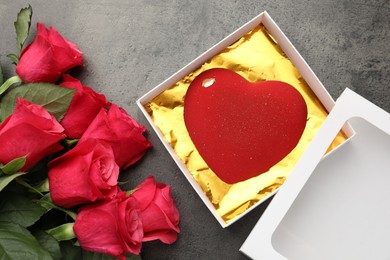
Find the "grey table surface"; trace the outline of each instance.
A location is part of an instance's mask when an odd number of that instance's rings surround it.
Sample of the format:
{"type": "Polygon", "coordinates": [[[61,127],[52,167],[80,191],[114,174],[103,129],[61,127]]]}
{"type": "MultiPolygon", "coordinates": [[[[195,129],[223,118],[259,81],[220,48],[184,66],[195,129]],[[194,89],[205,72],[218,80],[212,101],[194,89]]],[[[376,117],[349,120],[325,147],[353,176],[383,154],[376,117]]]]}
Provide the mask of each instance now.
{"type": "MultiPolygon", "coordinates": [[[[36,31],[35,23],[39,21],[55,27],[61,34],[78,45],[84,53],[86,66],[73,72],[83,83],[106,95],[108,99],[124,108],[149,130],[147,136],[154,146],[141,161],[122,174],[122,180],[129,180],[130,186],[134,187],[149,175],[154,175],[157,180],[170,184],[181,215],[180,227],[181,231],[177,242],[169,246],[156,242],[145,243],[141,253],[144,259],[247,259],[238,250],[269,203],[264,203],[242,219],[226,229],[222,229],[177,167],[135,104],[137,99],[236,29],[266,9],[308,63],[335,100],[345,88],[349,87],[390,113],[390,0],[321,0],[297,0],[293,1],[281,0],[268,1],[252,0],[202,0],[198,1],[178,0],[157,1],[147,0],[83,0],[54,1],[22,0],[0,0],[0,54],[5,55],[16,50],[13,22],[18,11],[30,3],[34,10],[32,34],[36,31]]],[[[14,75],[14,69],[2,55],[1,59],[6,76],[14,75]]]]}

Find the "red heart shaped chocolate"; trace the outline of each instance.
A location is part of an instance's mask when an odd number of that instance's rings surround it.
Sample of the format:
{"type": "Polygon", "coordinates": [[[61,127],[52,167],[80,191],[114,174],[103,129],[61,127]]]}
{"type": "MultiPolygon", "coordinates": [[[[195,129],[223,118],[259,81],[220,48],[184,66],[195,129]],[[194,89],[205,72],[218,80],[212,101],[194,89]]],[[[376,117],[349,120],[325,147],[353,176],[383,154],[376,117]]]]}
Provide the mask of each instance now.
{"type": "Polygon", "coordinates": [[[204,160],[217,176],[225,182],[231,184],[246,180],[267,171],[291,152],[298,143],[305,128],[307,117],[307,107],[303,97],[293,86],[281,81],[268,81],[253,83],[249,82],[241,76],[230,70],[218,68],[205,71],[195,78],[188,89],[185,97],[184,110],[184,120],[191,139],[204,160]]]}

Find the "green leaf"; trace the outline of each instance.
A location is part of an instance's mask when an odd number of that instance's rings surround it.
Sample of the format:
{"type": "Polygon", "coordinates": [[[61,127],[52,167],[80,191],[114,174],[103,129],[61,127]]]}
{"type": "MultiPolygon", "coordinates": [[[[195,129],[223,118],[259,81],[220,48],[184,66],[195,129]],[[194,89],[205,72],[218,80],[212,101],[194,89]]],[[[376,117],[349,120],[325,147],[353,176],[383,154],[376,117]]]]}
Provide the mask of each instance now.
{"type": "Polygon", "coordinates": [[[13,53],[7,55],[7,57],[11,60],[13,64],[17,65],[19,63],[19,59],[17,55],[15,54],[11,54],[13,53]]]}
{"type": "Polygon", "coordinates": [[[19,172],[11,175],[1,176],[0,179],[0,191],[2,191],[11,181],[20,176],[25,174],[27,174],[23,172],[19,172]]]}
{"type": "Polygon", "coordinates": [[[28,227],[30,226],[40,219],[41,216],[47,212],[47,210],[39,205],[38,205],[22,194],[8,191],[1,192],[0,201],[0,221],[10,222],[18,224],[24,227],[28,227]]]}
{"type": "MultiPolygon", "coordinates": [[[[61,249],[63,256],[62,260],[71,260],[75,259],[86,260],[115,260],[116,258],[110,255],[93,252],[87,251],[82,249],[78,246],[76,246],[70,241],[61,241],[60,243],[61,249]]],[[[126,260],[142,260],[141,256],[129,254],[126,258],[126,260]]]]}
{"type": "Polygon", "coordinates": [[[4,95],[0,102],[0,120],[3,121],[8,116],[13,113],[15,107],[16,101],[18,97],[26,99],[35,104],[41,105],[59,121],[61,120],[67,111],[74,94],[75,89],[68,88],[48,83],[26,83],[12,89],[4,95]]]}
{"type": "Polygon", "coordinates": [[[76,236],[73,230],[74,223],[73,222],[71,223],[67,223],[51,229],[47,230],[46,232],[55,238],[57,241],[70,240],[74,238],[76,238],[76,236]]]}
{"type": "Polygon", "coordinates": [[[14,24],[16,31],[16,37],[17,45],[19,52],[20,53],[23,47],[24,43],[28,36],[30,28],[31,23],[31,19],[33,11],[31,6],[29,5],[28,7],[21,9],[17,16],[17,20],[14,23],[14,24]]]}
{"type": "Polygon", "coordinates": [[[6,164],[7,165],[0,166],[0,172],[1,172],[7,175],[13,174],[18,172],[25,164],[27,155],[19,158],[17,158],[15,159],[6,164]]]}
{"type": "Polygon", "coordinates": [[[63,256],[62,260],[67,260],[82,259],[82,249],[78,246],[74,246],[72,242],[70,241],[61,241],[60,243],[61,251],[63,256]]]}
{"type": "Polygon", "coordinates": [[[39,243],[30,233],[28,230],[14,223],[6,222],[0,222],[0,253],[1,259],[38,259],[47,260],[52,259],[48,251],[45,250],[39,243]]]}
{"type": "Polygon", "coordinates": [[[53,259],[61,259],[62,255],[59,243],[57,240],[47,233],[41,230],[33,230],[32,233],[44,249],[46,249],[50,254],[53,259]]]}
{"type": "Polygon", "coordinates": [[[142,260],[142,257],[139,255],[130,255],[126,257],[126,260],[142,260]]]}

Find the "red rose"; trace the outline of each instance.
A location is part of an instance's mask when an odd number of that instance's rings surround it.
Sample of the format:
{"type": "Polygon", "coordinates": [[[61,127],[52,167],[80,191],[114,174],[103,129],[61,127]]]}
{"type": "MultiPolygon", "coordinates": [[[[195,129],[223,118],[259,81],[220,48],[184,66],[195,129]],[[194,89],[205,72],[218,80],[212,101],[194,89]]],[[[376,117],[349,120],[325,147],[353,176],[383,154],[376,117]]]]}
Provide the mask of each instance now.
{"type": "Polygon", "coordinates": [[[1,146],[0,151],[0,162],[5,164],[16,158],[17,158],[27,155],[26,165],[20,170],[26,171],[36,164],[39,161],[45,157],[58,151],[63,148],[58,142],[66,136],[63,133],[63,128],[52,115],[51,115],[41,106],[33,104],[26,100],[18,98],[16,102],[16,106],[13,114],[6,118],[0,126],[0,142],[1,146]]]}
{"type": "Polygon", "coordinates": [[[50,162],[48,175],[51,198],[56,205],[67,208],[75,206],[83,203],[95,201],[99,199],[110,199],[114,197],[117,192],[117,181],[119,173],[119,168],[114,160],[113,153],[111,147],[94,139],[90,139],[83,143],[78,144],[71,150],[50,162]]]}
{"type": "Polygon", "coordinates": [[[83,64],[82,54],[79,50],[76,45],[63,38],[52,26],[49,30],[45,28],[44,24],[38,22],[37,27],[37,32],[35,40],[22,51],[21,53],[19,62],[16,67],[16,72],[24,82],[47,82],[54,83],[60,78],[63,73],[72,68],[83,64]]]}
{"type": "Polygon", "coordinates": [[[80,138],[95,117],[99,112],[101,108],[111,105],[106,99],[104,95],[97,93],[93,90],[87,86],[83,86],[79,80],[74,78],[67,74],[63,75],[63,82],[59,85],[70,88],[76,89],[72,100],[68,110],[64,117],[60,122],[65,129],[65,133],[68,137],[73,139],[80,138]]]}
{"type": "Polygon", "coordinates": [[[162,183],[155,183],[154,179],[151,175],[142,183],[137,187],[132,195],[137,201],[140,207],[143,226],[144,236],[143,241],[149,241],[158,239],[167,244],[170,244],[176,241],[177,235],[180,231],[178,226],[179,222],[179,212],[171,195],[170,187],[162,183]]]}
{"type": "Polygon", "coordinates": [[[90,138],[95,138],[106,142],[113,148],[116,163],[123,169],[126,168],[140,159],[145,153],[148,148],[151,147],[151,143],[142,135],[145,130],[145,127],[139,124],[127,114],[124,110],[113,104],[108,111],[105,109],[101,109],[99,113],[92,122],[81,138],[79,142],[83,142],[90,138]]]}
{"type": "Polygon", "coordinates": [[[133,254],[139,254],[142,244],[143,233],[142,228],[142,223],[139,218],[139,208],[135,199],[130,196],[126,196],[125,192],[119,192],[114,199],[110,201],[94,203],[80,208],[74,226],[74,231],[79,242],[82,248],[89,251],[98,252],[112,255],[120,259],[126,259],[125,254],[129,252],[133,254]]]}

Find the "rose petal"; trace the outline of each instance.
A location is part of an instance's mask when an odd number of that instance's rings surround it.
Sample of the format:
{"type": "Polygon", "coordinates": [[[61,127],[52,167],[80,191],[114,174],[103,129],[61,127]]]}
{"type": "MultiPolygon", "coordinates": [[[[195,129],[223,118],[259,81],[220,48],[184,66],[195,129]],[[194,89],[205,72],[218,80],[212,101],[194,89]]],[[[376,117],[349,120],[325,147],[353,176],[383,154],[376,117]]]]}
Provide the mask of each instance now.
{"type": "Polygon", "coordinates": [[[51,194],[53,201],[56,205],[68,208],[87,202],[92,202],[98,199],[111,199],[117,194],[117,180],[119,173],[119,168],[115,163],[111,147],[94,139],[89,139],[83,143],[79,143],[71,150],[50,162],[48,175],[51,194]],[[102,157],[107,166],[103,166],[102,157]]]}
{"type": "Polygon", "coordinates": [[[152,202],[155,196],[156,190],[156,185],[153,176],[149,176],[140,184],[135,188],[135,192],[131,195],[140,202],[139,204],[142,211],[146,209],[152,202]]]}
{"type": "Polygon", "coordinates": [[[124,253],[120,236],[117,231],[118,231],[116,211],[116,207],[115,203],[101,203],[94,205],[88,206],[80,209],[74,227],[74,231],[81,246],[85,250],[118,256],[124,253]]]}
{"type": "Polygon", "coordinates": [[[72,68],[83,64],[82,54],[75,45],[64,38],[53,28],[48,29],[41,23],[37,23],[37,33],[34,41],[21,52],[19,62],[16,67],[16,72],[24,82],[44,82],[55,83],[61,76],[64,72],[72,68]]]}
{"type": "Polygon", "coordinates": [[[110,104],[106,99],[104,95],[97,93],[90,88],[82,85],[80,81],[74,78],[67,74],[63,76],[64,81],[59,85],[66,87],[76,89],[76,91],[73,97],[68,110],[63,119],[61,120],[61,124],[64,126],[66,135],[70,138],[80,138],[101,109],[105,107],[110,104]]]}
{"type": "Polygon", "coordinates": [[[123,169],[134,163],[141,158],[146,151],[151,145],[149,141],[142,135],[145,129],[136,122],[115,104],[112,105],[108,112],[106,109],[102,109],[89,126],[81,138],[79,142],[82,142],[87,139],[92,138],[98,139],[107,142],[112,147],[117,164],[123,169]]]}
{"type": "Polygon", "coordinates": [[[170,244],[174,243],[177,239],[178,234],[176,231],[172,230],[157,230],[155,231],[149,232],[145,234],[143,241],[144,242],[156,240],[160,240],[162,242],[166,244],[170,244]]]}
{"type": "Polygon", "coordinates": [[[0,150],[0,162],[5,164],[14,159],[27,155],[27,159],[22,171],[27,171],[40,160],[64,148],[57,142],[65,137],[62,126],[43,108],[26,100],[18,98],[15,109],[13,114],[8,117],[0,126],[0,142],[2,146],[0,150]]]}

